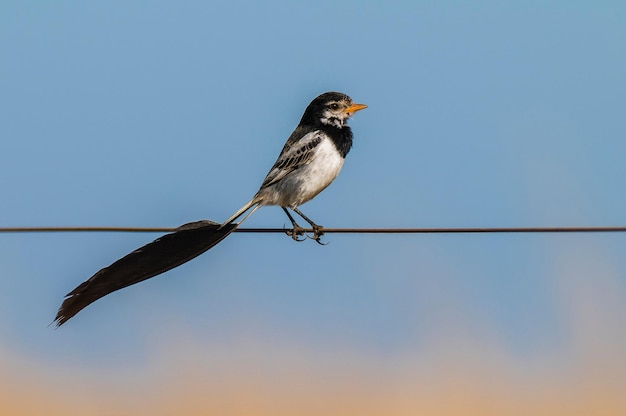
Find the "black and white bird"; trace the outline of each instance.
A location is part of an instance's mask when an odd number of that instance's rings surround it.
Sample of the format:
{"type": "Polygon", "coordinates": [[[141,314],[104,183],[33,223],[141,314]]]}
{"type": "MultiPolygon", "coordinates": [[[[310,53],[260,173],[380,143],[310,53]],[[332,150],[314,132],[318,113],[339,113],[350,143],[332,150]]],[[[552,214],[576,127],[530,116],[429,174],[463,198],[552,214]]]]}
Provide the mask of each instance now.
{"type": "Polygon", "coordinates": [[[56,325],[60,326],[94,301],[112,292],[150,278],[180,265],[203,253],[224,239],[261,206],[272,205],[280,206],[288,216],[293,228],[287,232],[294,240],[301,241],[299,237],[304,236],[304,229],[298,225],[288,210],[292,210],[310,224],[313,232],[311,238],[321,244],[320,238],[323,234],[323,228],[315,223],[302,213],[298,207],[313,198],[330,185],[340,172],[346,156],[351,149],[353,136],[347,121],[354,113],[368,107],[363,104],[355,104],[349,96],[336,92],[327,92],[316,97],[307,107],[298,125],[288,139],[277,160],[268,173],[258,191],[249,202],[221,224],[206,220],[186,224],[131,253],[98,272],[67,294],[55,318],[56,325]],[[234,222],[243,217],[239,222],[234,222]]]}
{"type": "Polygon", "coordinates": [[[352,145],[352,132],[346,121],[356,112],[367,107],[362,104],[354,104],[351,98],[344,94],[335,92],[328,92],[317,97],[308,106],[299,124],[288,139],[275,163],[265,178],[259,190],[251,200],[223,223],[230,224],[250,209],[249,215],[263,205],[277,205],[283,208],[293,226],[292,238],[296,239],[301,230],[287,209],[293,210],[310,224],[314,231],[314,239],[319,242],[322,228],[306,217],[297,207],[317,196],[336,178],[352,145]]]}

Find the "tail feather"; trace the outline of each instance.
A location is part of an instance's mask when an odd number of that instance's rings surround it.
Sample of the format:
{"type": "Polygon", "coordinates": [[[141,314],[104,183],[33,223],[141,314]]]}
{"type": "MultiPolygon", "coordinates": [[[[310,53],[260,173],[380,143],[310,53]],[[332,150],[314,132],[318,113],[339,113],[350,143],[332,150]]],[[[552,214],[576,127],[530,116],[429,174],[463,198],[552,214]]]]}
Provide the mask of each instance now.
{"type": "Polygon", "coordinates": [[[254,207],[238,224],[239,225],[245,221],[250,215],[260,207],[260,202],[256,197],[252,199],[243,206],[235,213],[232,216],[222,223],[222,227],[227,226],[225,225],[231,224],[242,215],[251,208],[254,207]]]}
{"type": "Polygon", "coordinates": [[[100,270],[87,280],[68,293],[58,311],[54,321],[57,327],[62,325],[84,308],[99,299],[115,291],[148,279],[174,268],[198,256],[211,248],[229,235],[255,211],[261,206],[259,200],[255,197],[242,207],[226,221],[221,224],[206,220],[189,223],[177,228],[175,232],[163,236],[144,246],[139,248],[108,266],[100,270]],[[250,211],[241,221],[235,223],[246,211],[250,211]]]}
{"type": "Polygon", "coordinates": [[[194,258],[208,250],[221,241],[236,229],[239,224],[227,224],[223,225],[210,221],[199,221],[181,226],[175,232],[167,234],[136,250],[99,271],[86,281],[67,294],[54,320],[58,328],[84,308],[99,299],[115,291],[148,279],[178,266],[194,258]]]}

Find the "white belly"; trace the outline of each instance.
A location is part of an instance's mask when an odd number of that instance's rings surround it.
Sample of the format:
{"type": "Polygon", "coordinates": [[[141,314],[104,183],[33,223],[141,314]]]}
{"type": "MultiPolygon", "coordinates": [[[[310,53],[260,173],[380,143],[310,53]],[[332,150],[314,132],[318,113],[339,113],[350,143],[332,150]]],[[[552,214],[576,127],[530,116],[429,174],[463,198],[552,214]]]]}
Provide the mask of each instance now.
{"type": "Polygon", "coordinates": [[[344,163],[344,159],[338,152],[330,139],[324,139],[318,146],[313,160],[307,165],[302,167],[291,173],[275,184],[263,190],[263,205],[278,205],[293,208],[298,206],[312,199],[329,185],[337,177],[344,163]]]}

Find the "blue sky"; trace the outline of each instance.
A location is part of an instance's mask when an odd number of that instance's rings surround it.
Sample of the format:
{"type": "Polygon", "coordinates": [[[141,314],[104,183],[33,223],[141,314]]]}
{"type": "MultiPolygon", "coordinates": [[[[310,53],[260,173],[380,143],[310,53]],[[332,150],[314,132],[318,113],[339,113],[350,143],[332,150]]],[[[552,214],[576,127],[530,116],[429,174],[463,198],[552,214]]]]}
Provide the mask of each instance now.
{"type": "MultiPolygon", "coordinates": [[[[337,181],[302,210],[318,223],[330,227],[408,227],[625,225],[626,83],[626,8],[622,2],[392,2],[320,1],[308,5],[289,2],[196,2],[192,1],[6,2],[0,6],[0,174],[2,226],[175,226],[198,219],[224,220],[253,195],[309,101],[322,92],[336,89],[369,106],[350,121],[356,140],[337,181]]],[[[96,380],[105,369],[111,380],[123,375],[148,380],[155,368],[176,366],[166,351],[213,352],[225,370],[238,366],[250,345],[260,346],[249,362],[255,368],[271,361],[273,370],[289,367],[284,355],[315,363],[300,370],[305,375],[352,356],[354,367],[377,377],[407,359],[426,360],[436,348],[461,354],[461,362],[487,363],[493,348],[506,357],[506,369],[523,369],[538,380],[555,365],[565,375],[626,346],[626,330],[617,316],[626,310],[626,235],[326,235],[323,248],[309,241],[298,244],[281,235],[236,234],[189,264],[95,302],[58,331],[48,327],[65,293],[111,262],[158,236],[154,234],[0,234],[0,353],[6,372],[48,374],[63,368],[69,380],[96,380]]],[[[252,215],[247,226],[280,227],[288,222],[279,208],[267,207],[252,215]]],[[[624,362],[610,365],[616,373],[608,386],[626,385],[624,362]]],[[[447,360],[432,359],[432,372],[447,374],[447,360]]],[[[13,409],[23,410],[26,402],[15,400],[13,409]]]]}

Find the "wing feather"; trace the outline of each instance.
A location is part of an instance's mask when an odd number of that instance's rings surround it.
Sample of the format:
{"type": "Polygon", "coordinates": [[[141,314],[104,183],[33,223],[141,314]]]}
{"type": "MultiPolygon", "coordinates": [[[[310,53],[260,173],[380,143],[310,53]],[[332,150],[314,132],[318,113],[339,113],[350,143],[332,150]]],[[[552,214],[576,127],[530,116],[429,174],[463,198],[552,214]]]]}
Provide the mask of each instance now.
{"type": "Polygon", "coordinates": [[[260,189],[266,188],[276,183],[292,172],[308,164],[312,161],[315,149],[322,141],[322,135],[320,130],[315,130],[306,134],[296,141],[288,140],[277,160],[268,173],[262,184],[260,189]]]}

